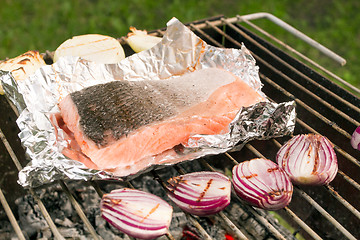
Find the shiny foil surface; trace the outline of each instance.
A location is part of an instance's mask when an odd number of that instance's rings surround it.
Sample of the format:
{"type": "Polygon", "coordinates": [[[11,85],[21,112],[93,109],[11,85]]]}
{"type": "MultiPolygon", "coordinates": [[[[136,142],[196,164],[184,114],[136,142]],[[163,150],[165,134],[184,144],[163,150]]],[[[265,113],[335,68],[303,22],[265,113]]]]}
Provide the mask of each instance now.
{"type": "MultiPolygon", "coordinates": [[[[55,129],[50,120],[52,114],[59,112],[58,103],[70,93],[97,84],[120,80],[132,81],[145,80],[160,80],[180,76],[185,73],[205,68],[214,67],[222,68],[236,75],[265,97],[261,90],[262,85],[258,73],[259,69],[250,53],[244,45],[239,49],[218,48],[207,44],[178,20],[174,18],[168,22],[166,31],[161,42],[148,50],[129,56],[117,64],[99,64],[75,57],[62,57],[54,64],[45,66],[37,70],[35,74],[23,81],[15,82],[10,73],[0,71],[0,79],[5,91],[6,96],[16,107],[20,115],[17,121],[20,131],[19,136],[29,159],[29,164],[20,171],[18,183],[24,187],[34,187],[61,179],[83,180],[106,179],[123,179],[108,172],[86,168],[82,163],[67,158],[60,152],[67,144],[63,137],[62,129],[55,129]]],[[[233,149],[253,139],[267,139],[291,134],[294,130],[296,117],[295,105],[294,101],[279,103],[268,101],[256,104],[252,106],[240,109],[236,117],[230,124],[228,133],[219,135],[196,135],[191,137],[180,154],[174,159],[167,159],[166,154],[160,163],[161,167],[181,161],[196,159],[206,155],[222,153],[233,149]]],[[[160,166],[151,165],[141,172],[147,171],[160,166]]]]}

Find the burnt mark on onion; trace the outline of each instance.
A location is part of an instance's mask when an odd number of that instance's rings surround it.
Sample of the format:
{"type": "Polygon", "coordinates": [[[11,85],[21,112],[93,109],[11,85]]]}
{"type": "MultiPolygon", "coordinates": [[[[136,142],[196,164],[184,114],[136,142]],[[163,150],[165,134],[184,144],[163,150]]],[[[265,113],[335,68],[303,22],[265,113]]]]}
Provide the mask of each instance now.
{"type": "Polygon", "coordinates": [[[167,189],[171,192],[173,193],[176,190],[180,183],[186,183],[186,179],[185,181],[182,176],[177,176],[179,177],[174,177],[169,179],[168,182],[169,185],[168,185],[167,189]]]}
{"type": "Polygon", "coordinates": [[[208,190],[209,189],[211,184],[213,181],[213,179],[210,179],[207,183],[207,184],[205,188],[201,194],[200,195],[198,199],[197,198],[197,202],[200,202],[202,198],[203,198],[205,194],[208,190]]]}
{"type": "Polygon", "coordinates": [[[270,172],[277,171],[280,169],[277,167],[273,168],[271,168],[267,169],[267,172],[272,173],[270,172]]]}
{"type": "Polygon", "coordinates": [[[250,179],[254,177],[257,177],[259,175],[257,174],[253,173],[255,174],[244,176],[240,176],[243,178],[250,179]]]}

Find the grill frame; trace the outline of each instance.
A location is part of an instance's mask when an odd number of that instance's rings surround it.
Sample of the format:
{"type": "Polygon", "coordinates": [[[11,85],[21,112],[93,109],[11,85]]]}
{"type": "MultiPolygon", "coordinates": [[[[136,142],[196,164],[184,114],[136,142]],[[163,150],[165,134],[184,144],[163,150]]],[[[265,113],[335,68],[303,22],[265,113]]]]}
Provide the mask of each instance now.
{"type": "MultiPolygon", "coordinates": [[[[186,25],[205,41],[213,45],[221,47],[240,47],[242,41],[252,53],[260,68],[260,77],[264,85],[263,91],[276,102],[282,101],[295,100],[297,104],[298,118],[295,133],[311,132],[318,133],[328,136],[335,144],[335,149],[339,159],[339,172],[334,181],[328,186],[312,188],[302,187],[295,187],[296,200],[302,199],[310,205],[311,211],[315,211],[332,226],[336,229],[336,235],[353,239],[359,238],[360,234],[353,226],[360,222],[360,217],[358,199],[351,199],[348,192],[341,189],[344,184],[351,186],[350,190],[360,192],[360,178],[356,175],[360,166],[359,159],[360,154],[351,148],[349,143],[352,131],[360,123],[354,119],[360,119],[360,99],[350,92],[312,69],[306,64],[292,57],[240,24],[245,23],[259,32],[259,27],[248,21],[261,17],[276,21],[280,26],[291,27],[284,25],[273,16],[266,13],[262,13],[230,18],[220,16],[192,22],[186,25]],[[341,214],[333,213],[331,208],[326,204],[314,193],[314,189],[325,196],[331,196],[331,202],[342,206],[341,209],[347,212],[353,222],[351,226],[345,224],[341,214]],[[267,62],[276,62],[276,68],[267,62]],[[274,72],[278,79],[274,80],[274,72]]],[[[239,163],[236,159],[244,160],[247,156],[273,158],[276,151],[289,137],[283,138],[268,140],[266,144],[262,141],[253,141],[244,145],[240,151],[226,153],[211,158],[226,158],[229,166],[239,163]]],[[[314,239],[327,238],[326,233],[322,232],[320,223],[314,223],[297,208],[295,203],[279,211],[280,216],[290,222],[305,238],[314,239]]],[[[19,142],[14,141],[9,131],[1,126],[0,137],[4,146],[18,171],[23,167],[26,161],[19,142]]],[[[273,220],[264,215],[258,209],[242,204],[234,193],[231,197],[240,203],[245,209],[277,239],[283,239],[287,237],[278,229],[273,220]]],[[[68,186],[67,181],[59,181],[54,184],[59,184],[91,235],[95,239],[101,239],[68,186]]],[[[64,239],[35,189],[27,189],[28,193],[34,197],[39,208],[53,233],[55,239],[64,239]]],[[[252,236],[237,222],[232,221],[222,212],[217,215],[224,221],[231,233],[239,239],[244,239],[252,236]]],[[[19,239],[26,239],[20,228],[5,196],[0,188],[0,200],[13,227],[19,239]]],[[[212,239],[195,217],[187,214],[189,222],[196,227],[202,238],[207,239],[212,239]]],[[[308,42],[343,64],[343,60],[324,47],[303,37],[303,33],[293,32],[308,42]]],[[[216,160],[207,161],[198,160],[206,170],[216,170],[216,160]]],[[[164,180],[157,171],[152,171],[153,178],[163,186],[164,180]]],[[[97,181],[89,182],[101,197],[103,192],[97,181]]],[[[315,67],[321,70],[325,69],[325,73],[339,81],[339,77],[335,77],[332,73],[315,63],[315,67]]],[[[124,38],[118,39],[124,46],[126,54],[133,53],[125,43],[124,38]]],[[[181,163],[173,167],[180,174],[185,173],[181,163]]],[[[157,29],[149,34],[161,36],[165,29],[157,29]]],[[[260,33],[279,43],[277,39],[261,29],[260,33]]],[[[48,51],[43,57],[50,59],[52,54],[48,51]]],[[[284,43],[284,48],[293,52],[292,48],[284,43]]],[[[170,232],[165,236],[169,239],[174,239],[170,232]]],[[[306,57],[301,54],[299,56],[307,61],[306,57]]],[[[133,187],[130,181],[126,186],[133,187]]],[[[15,113],[10,113],[12,120],[15,113]]],[[[314,65],[313,61],[309,62],[314,65]]]]}

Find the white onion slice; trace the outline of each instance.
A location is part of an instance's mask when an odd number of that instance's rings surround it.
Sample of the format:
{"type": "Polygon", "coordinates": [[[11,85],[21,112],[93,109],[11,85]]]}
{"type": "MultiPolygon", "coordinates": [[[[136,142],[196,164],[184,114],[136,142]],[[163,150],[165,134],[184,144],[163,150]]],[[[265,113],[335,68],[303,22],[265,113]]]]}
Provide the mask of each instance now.
{"type": "Polygon", "coordinates": [[[360,150],[360,126],[356,128],[352,135],[351,142],[352,147],[355,149],[360,150]]]}
{"type": "Polygon", "coordinates": [[[235,165],[232,171],[233,175],[233,183],[234,189],[238,196],[250,204],[257,207],[268,210],[278,210],[288,205],[291,201],[293,190],[293,186],[289,177],[278,165],[270,160],[261,158],[257,158],[251,160],[242,162],[237,165],[235,165]]]}
{"type": "MultiPolygon", "coordinates": [[[[6,60],[7,61],[1,62],[0,63],[0,70],[7,71],[11,72],[12,75],[16,81],[20,81],[24,80],[31,75],[35,73],[35,71],[41,67],[46,65],[46,64],[43,58],[39,53],[38,51],[29,51],[27,52],[22,54],[14,58],[6,60]]],[[[2,86],[0,81],[0,94],[3,95],[4,93],[2,86]]]]}
{"type": "Polygon", "coordinates": [[[64,42],[55,50],[54,57],[54,63],[61,57],[66,56],[77,56],[87,60],[92,61],[97,63],[108,64],[118,63],[125,58],[125,54],[123,49],[119,42],[114,38],[108,36],[97,34],[87,34],[83,35],[75,36],[73,38],[69,39],[64,42]]]}
{"type": "Polygon", "coordinates": [[[282,146],[277,153],[277,163],[290,177],[293,183],[307,185],[322,185],[330,183],[335,177],[338,169],[337,158],[331,142],[324,136],[316,134],[302,134],[295,136],[282,146]]]}
{"type": "Polygon", "coordinates": [[[134,27],[130,27],[131,32],[129,33],[128,34],[126,40],[130,47],[137,53],[151,48],[162,40],[162,38],[153,36],[147,34],[147,31],[143,30],[138,30],[134,27]]]}
{"type": "Polygon", "coordinates": [[[148,239],[152,239],[158,237],[167,233],[172,217],[173,208],[170,205],[159,197],[149,193],[133,189],[124,188],[111,191],[110,193],[103,196],[101,202],[101,209],[102,217],[119,230],[135,238],[148,239]]]}
{"type": "Polygon", "coordinates": [[[169,198],[178,206],[185,211],[198,216],[205,216],[217,213],[229,205],[231,192],[231,182],[225,175],[215,172],[201,171],[203,172],[196,172],[174,177],[168,180],[168,184],[167,186],[169,198]]]}

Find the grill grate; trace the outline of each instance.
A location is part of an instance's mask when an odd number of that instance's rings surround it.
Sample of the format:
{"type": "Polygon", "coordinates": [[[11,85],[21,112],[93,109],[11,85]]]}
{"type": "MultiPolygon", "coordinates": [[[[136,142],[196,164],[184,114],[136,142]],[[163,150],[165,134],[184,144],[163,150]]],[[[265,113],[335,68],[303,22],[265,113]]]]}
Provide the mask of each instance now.
{"type": "MultiPolygon", "coordinates": [[[[255,58],[260,68],[260,77],[264,85],[263,90],[268,97],[277,102],[296,100],[298,117],[294,134],[313,132],[325,135],[334,143],[339,165],[338,175],[330,185],[318,187],[295,187],[293,199],[289,206],[275,213],[292,226],[292,230],[287,230],[284,223],[279,223],[267,212],[246,205],[233,193],[231,199],[243,209],[248,217],[233,218],[226,210],[207,220],[219,219],[223,228],[237,239],[258,239],[253,226],[261,225],[267,232],[260,236],[265,239],[291,239],[299,233],[306,239],[341,238],[356,239],[360,238],[358,226],[360,222],[360,191],[359,160],[360,154],[350,147],[351,132],[360,124],[356,119],[360,119],[360,99],[356,96],[360,91],[326,69],[279,40],[250,21],[255,19],[264,17],[285,28],[343,65],[346,61],[270,14],[261,13],[231,18],[216,17],[190,23],[186,25],[205,41],[214,46],[240,48],[242,41],[255,58]],[[299,60],[292,57],[243,26],[245,24],[306,61],[332,78],[345,84],[353,93],[348,91],[321,75],[299,60]],[[251,218],[254,223],[251,227],[243,225],[251,218]]],[[[276,152],[290,136],[264,141],[253,141],[243,146],[242,150],[196,160],[203,170],[222,171],[230,169],[240,161],[256,157],[275,159],[276,152]]],[[[8,124],[1,124],[0,135],[3,147],[8,152],[4,155],[13,161],[18,172],[25,163],[24,153],[18,141],[14,140],[10,128],[14,128],[13,112],[7,117],[8,124]]],[[[53,184],[58,184],[67,197],[93,239],[102,239],[93,223],[86,214],[75,194],[64,180],[53,184]]],[[[30,189],[26,192],[33,196],[55,239],[65,239],[60,232],[57,225],[51,217],[36,189],[30,189]]],[[[0,191],[0,200],[13,228],[19,239],[26,239],[16,219],[16,212],[13,212],[10,206],[12,202],[6,200],[12,193],[4,193],[2,184],[0,191]]],[[[203,239],[213,239],[209,231],[202,223],[204,219],[185,214],[188,222],[203,239]]],[[[162,187],[167,178],[162,169],[148,173],[153,179],[153,184],[159,183],[162,187]]],[[[93,181],[89,183],[101,198],[108,181],[93,181]]],[[[168,168],[175,174],[182,174],[190,169],[187,162],[168,168]]],[[[128,187],[138,188],[138,178],[130,182],[118,183],[128,187]]],[[[119,39],[128,54],[132,53],[129,47],[125,44],[124,39],[119,39]]],[[[161,36],[164,32],[163,28],[150,33],[161,36]]],[[[166,239],[175,239],[171,232],[166,235],[166,239]]],[[[7,101],[1,96],[2,104],[7,101]]],[[[85,185],[83,181],[76,185],[85,185]]]]}

